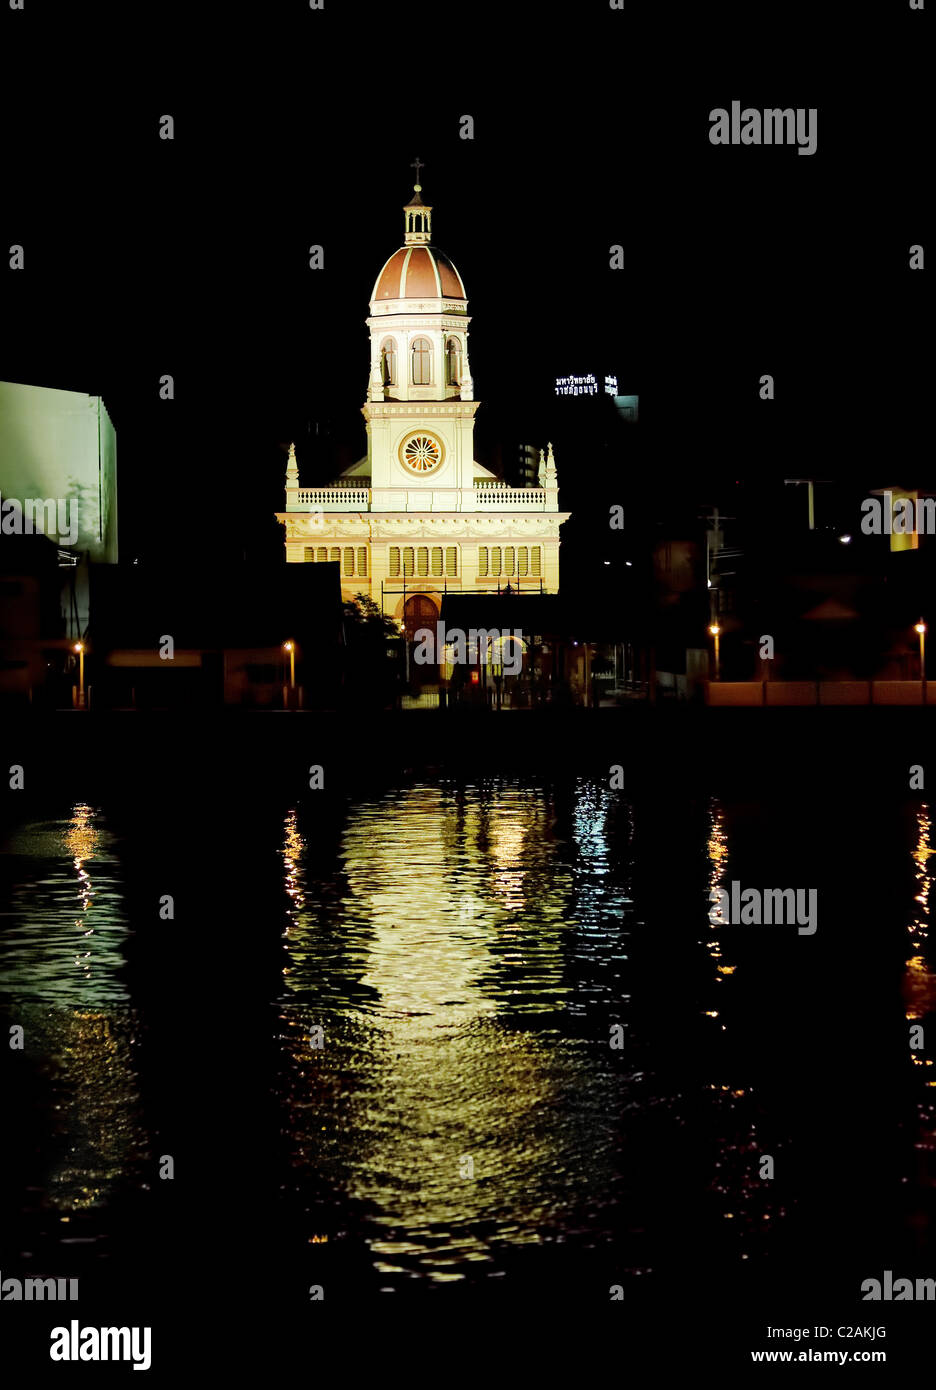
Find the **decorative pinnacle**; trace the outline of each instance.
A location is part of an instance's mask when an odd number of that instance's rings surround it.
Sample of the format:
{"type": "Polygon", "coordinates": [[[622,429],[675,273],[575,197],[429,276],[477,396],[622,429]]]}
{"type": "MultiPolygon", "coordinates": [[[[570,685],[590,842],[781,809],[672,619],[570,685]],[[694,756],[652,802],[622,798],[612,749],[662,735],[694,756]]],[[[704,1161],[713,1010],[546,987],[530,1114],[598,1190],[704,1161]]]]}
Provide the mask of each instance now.
{"type": "Polygon", "coordinates": [[[421,168],[425,167],[423,162],[418,157],[410,164],[416,171],[416,181],[414,185],[414,191],[421,191],[420,174],[421,168]]]}

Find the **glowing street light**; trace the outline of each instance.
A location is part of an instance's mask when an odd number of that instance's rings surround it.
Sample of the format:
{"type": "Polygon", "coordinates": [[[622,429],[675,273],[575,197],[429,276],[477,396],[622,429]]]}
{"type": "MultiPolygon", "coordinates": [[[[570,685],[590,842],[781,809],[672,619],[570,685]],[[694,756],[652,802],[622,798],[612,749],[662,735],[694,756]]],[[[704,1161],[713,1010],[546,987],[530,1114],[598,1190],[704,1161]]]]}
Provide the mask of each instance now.
{"type": "Polygon", "coordinates": [[[292,641],[288,641],[283,644],[283,649],[289,653],[290,657],[290,688],[295,690],[295,645],[292,641]]]}
{"type": "Polygon", "coordinates": [[[720,637],[721,627],[716,623],[709,626],[708,631],[714,640],[714,657],[715,677],[716,681],[720,679],[720,637]]]}
{"type": "Polygon", "coordinates": [[[925,705],[927,698],[927,693],[925,667],[925,643],[926,625],[922,619],[913,627],[919,637],[920,659],[920,672],[922,700],[925,705]]]}
{"type": "Polygon", "coordinates": [[[78,702],[79,708],[85,707],[85,689],[84,660],[85,648],[83,643],[80,642],[74,645],[74,650],[79,656],[79,697],[78,702]]]}

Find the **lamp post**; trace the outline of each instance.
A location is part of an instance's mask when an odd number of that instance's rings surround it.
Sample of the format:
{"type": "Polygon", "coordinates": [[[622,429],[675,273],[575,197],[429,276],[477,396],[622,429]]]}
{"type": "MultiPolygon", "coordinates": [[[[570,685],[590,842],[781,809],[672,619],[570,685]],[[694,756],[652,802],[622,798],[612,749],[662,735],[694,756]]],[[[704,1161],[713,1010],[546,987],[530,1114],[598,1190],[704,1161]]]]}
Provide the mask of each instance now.
{"type": "Polygon", "coordinates": [[[720,645],[719,647],[721,629],[718,624],[711,624],[708,629],[709,634],[714,638],[714,656],[715,680],[720,680],[720,645]]]}
{"type": "Polygon", "coordinates": [[[74,645],[74,650],[79,656],[79,689],[78,708],[85,708],[85,689],[84,660],[85,648],[83,643],[80,642],[74,645]]]}
{"type": "MultiPolygon", "coordinates": [[[[290,677],[289,692],[294,692],[295,688],[295,644],[291,641],[287,641],[283,643],[283,650],[289,653],[290,661],[290,677]]],[[[292,703],[294,703],[294,696],[287,693],[287,688],[284,684],[284,707],[288,707],[292,703]]]]}
{"type": "Polygon", "coordinates": [[[927,704],[927,692],[925,666],[925,643],[926,625],[922,619],[915,626],[915,630],[919,637],[920,659],[920,671],[922,703],[927,704]]]}

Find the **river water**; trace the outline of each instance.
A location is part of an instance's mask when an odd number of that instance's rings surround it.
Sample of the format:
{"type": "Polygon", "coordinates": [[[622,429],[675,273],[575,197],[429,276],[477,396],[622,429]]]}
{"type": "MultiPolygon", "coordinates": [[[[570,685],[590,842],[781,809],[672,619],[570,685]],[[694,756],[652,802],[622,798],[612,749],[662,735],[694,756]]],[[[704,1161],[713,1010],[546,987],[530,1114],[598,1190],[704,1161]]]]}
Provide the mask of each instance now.
{"type": "Polygon", "coordinates": [[[18,1143],[5,1147],[3,1269],[82,1275],[89,1295],[161,1298],[173,1271],[247,1263],[273,1302],[300,1306],[320,1287],[331,1301],[467,1294],[516,1301],[561,1289],[567,1299],[607,1301],[612,1286],[651,1305],[681,1289],[718,1285],[764,1301],[799,1294],[855,1302],[859,1282],[885,1268],[932,1274],[935,1071],[909,1032],[936,1008],[931,912],[934,853],[930,807],[921,793],[805,796],[794,783],[758,800],[717,782],[612,791],[608,779],[570,775],[428,776],[416,769],[335,794],[189,786],[187,791],[56,796],[7,808],[0,868],[0,983],[5,1023],[24,1027],[24,1048],[4,1056],[8,1121],[18,1143]],[[731,883],[818,889],[818,931],[711,924],[709,891],[731,883]]]}

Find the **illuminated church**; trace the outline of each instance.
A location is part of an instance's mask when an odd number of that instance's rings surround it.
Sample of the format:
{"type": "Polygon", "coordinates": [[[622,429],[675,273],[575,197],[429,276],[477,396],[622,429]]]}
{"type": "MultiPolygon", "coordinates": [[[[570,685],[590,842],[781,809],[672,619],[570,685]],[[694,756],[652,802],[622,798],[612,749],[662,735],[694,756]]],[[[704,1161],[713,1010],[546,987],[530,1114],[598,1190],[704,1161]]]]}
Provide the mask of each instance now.
{"type": "Polygon", "coordinates": [[[294,445],[290,448],[286,474],[286,506],[276,517],[284,526],[288,562],[340,562],[343,598],[366,593],[410,631],[436,619],[444,593],[513,591],[557,593],[559,585],[559,529],[569,514],[559,512],[557,474],[551,445],[540,457],[538,486],[509,487],[473,459],[476,401],[469,362],[467,293],[454,263],[431,243],[431,207],[423,202],[418,181],[404,212],[404,243],[387,259],[374,284],[367,323],[371,347],[369,387],[364,407],[368,453],[326,487],[304,488],[300,484],[294,445]]]}

